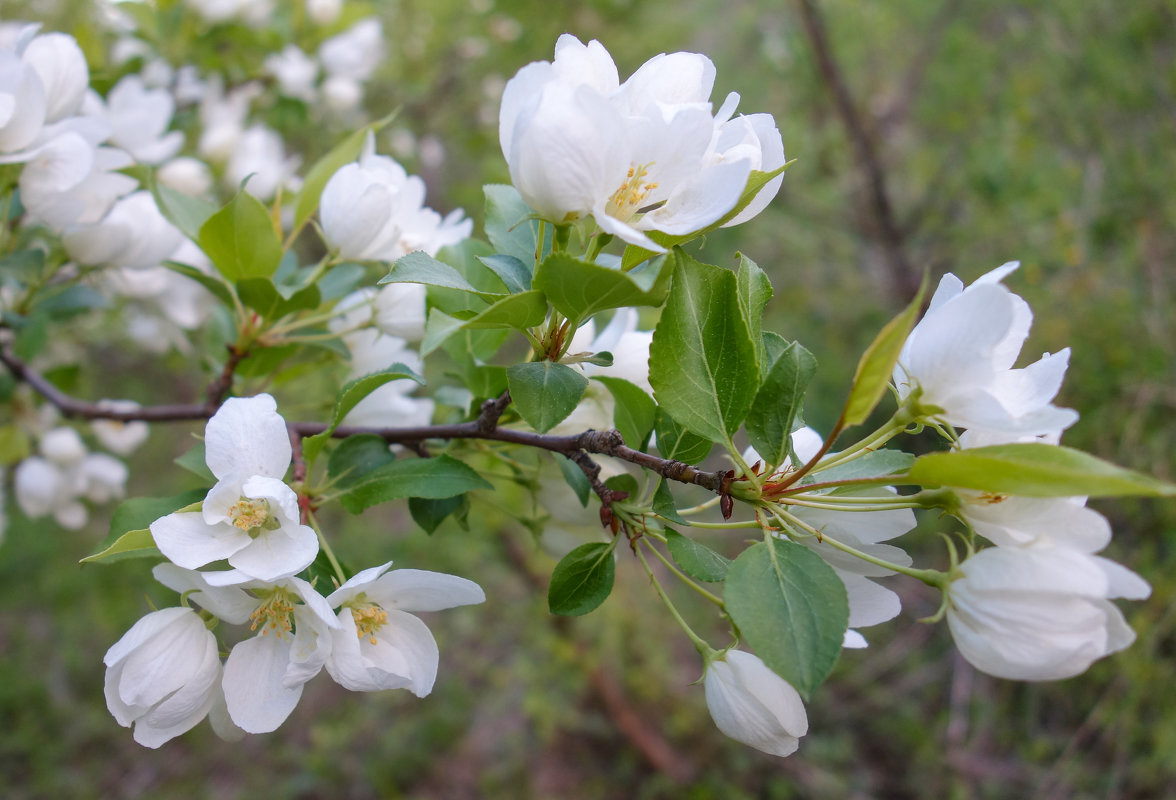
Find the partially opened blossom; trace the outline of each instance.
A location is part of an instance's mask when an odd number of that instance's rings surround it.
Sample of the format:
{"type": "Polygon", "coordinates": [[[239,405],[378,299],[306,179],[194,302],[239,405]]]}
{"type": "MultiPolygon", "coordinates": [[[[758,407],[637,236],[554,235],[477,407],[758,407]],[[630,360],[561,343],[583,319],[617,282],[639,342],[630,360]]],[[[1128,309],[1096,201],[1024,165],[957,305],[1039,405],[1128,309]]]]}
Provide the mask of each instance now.
{"type": "Polygon", "coordinates": [[[716,725],[724,734],[740,742],[772,755],[787,756],[799,749],[799,739],[808,732],[807,716],[801,697],[794,687],[767,667],[757,656],[738,650],[731,650],[707,665],[704,681],[707,706],[716,725]]]}
{"type": "Polygon", "coordinates": [[[344,687],[357,691],[372,691],[406,688],[420,698],[429,694],[436,678],[439,656],[437,645],[427,626],[411,612],[428,612],[485,602],[485,594],[477,584],[456,576],[419,570],[403,569],[388,572],[392,562],[357,573],[326,599],[331,606],[339,608],[339,627],[331,632],[333,644],[326,667],[331,676],[344,687]]]}
{"type": "Polygon", "coordinates": [[[1150,594],[1150,587],[1138,575],[1115,562],[1070,548],[1046,543],[1024,548],[988,547],[964,561],[958,568],[960,576],[948,586],[947,623],[960,653],[978,669],[996,677],[1031,681],[1064,679],[1084,672],[1094,661],[1130,645],[1136,636],[1110,598],[1144,599],[1150,594]]]}
{"type": "Polygon", "coordinates": [[[105,693],[108,709],[120,725],[134,728],[133,739],[144,746],[155,748],[192,728],[208,715],[218,693],[222,670],[216,639],[193,609],[176,607],[152,612],[141,619],[104,655],[106,668],[105,693]]]}
{"type": "Polygon", "coordinates": [[[913,329],[899,357],[893,379],[903,399],[917,391],[919,406],[939,410],[930,412],[950,425],[1004,434],[1027,435],[1057,433],[1077,421],[1077,412],[1051,405],[1066,372],[1070,353],[1069,347],[1020,369],[1013,368],[1030,328],[1032,313],[1027,303],[999,282],[1019,265],[1013,261],[988,273],[967,287],[953,274],[944,275],[923,319],[913,329]]]}
{"type": "Polygon", "coordinates": [[[326,601],[308,582],[298,578],[288,577],[273,581],[239,580],[245,576],[229,573],[201,573],[183,569],[171,564],[160,564],[152,572],[161,583],[188,596],[190,600],[224,621],[237,625],[247,623],[256,634],[234,645],[224,666],[223,691],[228,715],[236,726],[249,733],[269,732],[280,726],[298,704],[304,684],[320,672],[330,653],[332,638],[329,632],[340,625],[326,601]]]}
{"type": "Polygon", "coordinates": [[[139,163],[155,165],[172,158],[183,145],[184,137],[181,131],[168,131],[176,104],[167,89],[147,87],[139,76],[132,74],[124,77],[111,89],[102,105],[96,110],[111,127],[110,143],[125,150],[139,163]]]}
{"type": "Polygon", "coordinates": [[[395,159],[375,154],[375,137],[369,133],[359,160],[340,168],[324,187],[320,204],[320,217],[326,243],[342,259],[393,261],[412,251],[420,250],[432,255],[446,245],[455,244],[468,237],[472,230],[472,221],[463,219],[459,209],[444,217],[425,206],[425,183],[417,176],[409,176],[395,159]]]}
{"type": "Polygon", "coordinates": [[[205,435],[206,463],[218,481],[205,498],[201,511],[173,513],[153,522],[149,529],[162,554],[180,567],[194,569],[222,559],[249,578],[271,580],[295,574],[311,564],[318,551],[317,535],[307,526],[301,524],[296,494],[281,480],[290,465],[292,451],[284,420],[276,413],[276,403],[270,395],[264,394],[249,398],[229,398],[208,422],[205,435]]]}

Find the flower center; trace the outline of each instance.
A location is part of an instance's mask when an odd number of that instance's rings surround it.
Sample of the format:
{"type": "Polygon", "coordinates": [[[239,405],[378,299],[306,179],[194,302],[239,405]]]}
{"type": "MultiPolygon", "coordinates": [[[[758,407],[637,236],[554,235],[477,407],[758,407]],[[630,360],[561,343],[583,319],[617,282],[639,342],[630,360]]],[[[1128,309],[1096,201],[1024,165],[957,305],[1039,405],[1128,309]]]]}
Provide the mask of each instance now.
{"type": "Polygon", "coordinates": [[[271,514],[271,509],[268,500],[248,498],[243,496],[229,507],[228,514],[229,520],[236,527],[248,533],[252,536],[256,536],[263,530],[275,530],[280,527],[280,521],[271,514]]]}
{"type": "Polygon", "coordinates": [[[376,644],[376,633],[387,621],[387,612],[378,605],[369,605],[364,607],[352,607],[352,615],[356,624],[357,634],[360,639],[366,638],[372,645],[376,644]]]}
{"type": "Polygon", "coordinates": [[[613,193],[606,205],[606,211],[608,215],[621,221],[626,221],[630,219],[642,209],[649,194],[659,186],[658,182],[649,182],[645,180],[649,169],[654,163],[651,163],[629,168],[626,181],[613,193]]]}
{"type": "Polygon", "coordinates": [[[292,616],[296,602],[295,596],[287,589],[280,587],[276,587],[265,594],[261,595],[262,602],[250,615],[251,624],[250,629],[255,630],[259,629],[262,636],[273,630],[279,638],[284,639],[292,630],[292,616]]]}

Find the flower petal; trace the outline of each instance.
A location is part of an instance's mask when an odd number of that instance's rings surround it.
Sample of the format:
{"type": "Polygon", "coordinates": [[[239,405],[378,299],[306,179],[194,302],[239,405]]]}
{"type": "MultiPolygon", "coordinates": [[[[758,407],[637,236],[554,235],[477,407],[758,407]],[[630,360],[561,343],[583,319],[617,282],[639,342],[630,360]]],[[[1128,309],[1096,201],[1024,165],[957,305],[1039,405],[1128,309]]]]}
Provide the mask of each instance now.
{"type": "Polygon", "coordinates": [[[290,464],[292,451],[286,424],[276,410],[276,401],[267,393],[248,398],[229,398],[208,422],[205,438],[206,461],[214,476],[220,479],[231,474],[259,475],[277,478],[283,477],[290,464]]]}
{"type": "Polygon", "coordinates": [[[302,692],[302,684],[292,687],[284,687],[283,680],[290,658],[291,642],[276,635],[259,635],[236,644],[225,663],[223,684],[226,704],[231,719],[239,727],[249,733],[263,733],[275,730],[286,720],[297,704],[302,692]]]}

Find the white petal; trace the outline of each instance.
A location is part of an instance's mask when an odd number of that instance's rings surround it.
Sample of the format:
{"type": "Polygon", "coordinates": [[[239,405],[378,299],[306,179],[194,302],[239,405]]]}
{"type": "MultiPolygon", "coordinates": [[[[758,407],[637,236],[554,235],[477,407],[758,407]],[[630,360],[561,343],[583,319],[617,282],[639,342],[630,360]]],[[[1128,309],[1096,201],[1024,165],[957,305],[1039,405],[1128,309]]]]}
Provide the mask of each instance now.
{"type": "Polygon", "coordinates": [[[233,473],[282,478],[289,466],[292,452],[289,437],[284,420],[276,411],[276,402],[271,395],[262,394],[249,398],[229,398],[208,422],[205,438],[206,461],[214,476],[219,479],[233,473]]]}
{"type": "Polygon", "coordinates": [[[302,692],[302,685],[290,688],[283,686],[283,680],[289,661],[291,642],[274,635],[259,635],[239,643],[231,651],[225,666],[223,684],[227,708],[232,721],[239,727],[249,733],[263,733],[275,730],[286,720],[297,704],[302,692]]]}
{"type": "Polygon", "coordinates": [[[413,569],[398,569],[384,575],[373,582],[366,591],[370,600],[387,609],[397,608],[406,611],[426,612],[485,602],[484,591],[474,582],[453,575],[413,569]]]}
{"type": "Polygon", "coordinates": [[[259,580],[271,581],[300,572],[312,563],[317,555],[319,547],[317,536],[312,529],[303,524],[285,525],[275,531],[264,531],[227,559],[230,565],[241,572],[259,580]]]}
{"type": "Polygon", "coordinates": [[[182,512],[168,515],[152,523],[149,528],[156,545],[166,558],[178,565],[190,569],[196,569],[212,562],[228,558],[252,543],[248,534],[226,523],[207,525],[200,512],[182,512]]]}

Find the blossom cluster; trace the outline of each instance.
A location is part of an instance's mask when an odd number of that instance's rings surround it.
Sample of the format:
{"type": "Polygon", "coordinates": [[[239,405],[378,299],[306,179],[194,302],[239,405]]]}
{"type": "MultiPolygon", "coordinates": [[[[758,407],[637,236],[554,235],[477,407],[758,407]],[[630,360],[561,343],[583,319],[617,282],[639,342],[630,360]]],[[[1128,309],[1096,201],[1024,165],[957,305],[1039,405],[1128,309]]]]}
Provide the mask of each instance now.
{"type": "Polygon", "coordinates": [[[315,585],[300,576],[320,553],[317,533],[302,520],[297,494],[283,479],[293,459],[287,427],[270,395],[228,399],[205,427],[205,451],[208,468],[218,480],[196,510],[181,510],[157,519],[149,528],[157,547],[168,560],[152,570],[159,583],[182,594],[183,606],[156,610],[142,618],[106,652],[106,702],[119,724],[133,727],[136,742],[154,748],[195,726],[207,716],[217,734],[227,738],[276,730],[293,711],[307,682],[325,668],[334,680],[350,690],[365,691],[405,688],[421,698],[431,691],[438,669],[438,648],[427,626],[411,612],[431,611],[484,602],[484,593],[475,583],[455,576],[410,569],[389,570],[391,562],[359,572],[324,596],[315,585]],[[213,627],[218,621],[238,626],[249,625],[249,634],[233,645],[223,665],[213,627]],[[229,569],[198,571],[223,561],[229,569]]]}

